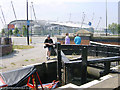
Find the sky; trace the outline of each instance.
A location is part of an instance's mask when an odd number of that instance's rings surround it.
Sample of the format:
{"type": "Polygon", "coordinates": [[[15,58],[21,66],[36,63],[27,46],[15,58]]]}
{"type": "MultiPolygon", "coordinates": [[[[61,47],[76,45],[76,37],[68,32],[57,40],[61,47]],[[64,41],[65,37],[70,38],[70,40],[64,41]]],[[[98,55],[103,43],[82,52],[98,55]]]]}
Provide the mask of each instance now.
{"type": "MultiPolygon", "coordinates": [[[[34,7],[37,19],[38,20],[49,20],[56,21],[56,20],[61,22],[66,21],[80,22],[82,21],[83,13],[84,11],[85,17],[85,21],[83,22],[88,23],[90,21],[91,21],[94,28],[96,28],[101,16],[101,20],[99,25],[98,28],[103,28],[105,27],[106,19],[106,0],[28,0],[29,3],[29,19],[31,19],[31,14],[33,20],[35,19],[32,11],[32,15],[31,13],[31,8],[30,10],[31,2],[33,2],[34,7]],[[71,14],[71,19],[70,17],[71,14]]],[[[118,1],[120,0],[107,0],[108,20],[108,24],[114,23],[118,23],[118,1]]],[[[12,7],[11,2],[11,0],[0,0],[0,5],[4,14],[5,20],[7,24],[14,20],[15,20],[15,18],[12,7]]],[[[12,0],[12,2],[14,6],[15,12],[18,20],[26,20],[26,2],[27,0],[12,0]]],[[[4,25],[2,23],[0,19],[0,30],[2,29],[4,25]]],[[[4,21],[1,10],[0,11],[0,16],[2,20],[3,21],[4,21]]]]}

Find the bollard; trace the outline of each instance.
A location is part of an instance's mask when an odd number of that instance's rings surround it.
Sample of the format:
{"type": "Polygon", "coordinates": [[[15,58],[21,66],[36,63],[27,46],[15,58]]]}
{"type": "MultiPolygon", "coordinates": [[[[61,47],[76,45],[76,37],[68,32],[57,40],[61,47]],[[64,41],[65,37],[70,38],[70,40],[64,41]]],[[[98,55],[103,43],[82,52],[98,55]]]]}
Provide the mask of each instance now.
{"type": "Polygon", "coordinates": [[[110,70],[110,62],[104,62],[104,75],[105,75],[109,74],[110,70]]]}
{"type": "MultiPolygon", "coordinates": [[[[105,75],[109,74],[110,68],[110,66],[111,62],[104,62],[104,75],[105,75]]],[[[107,57],[109,57],[109,48],[110,47],[106,46],[107,50],[107,57]]]]}
{"type": "Polygon", "coordinates": [[[61,80],[61,76],[62,76],[61,70],[62,68],[61,57],[61,43],[59,41],[57,44],[57,61],[58,59],[57,64],[57,76],[58,80],[62,81],[61,80]]]}
{"type": "Polygon", "coordinates": [[[82,66],[81,79],[81,84],[85,84],[87,81],[87,52],[88,50],[86,46],[85,45],[82,49],[82,66]]]}

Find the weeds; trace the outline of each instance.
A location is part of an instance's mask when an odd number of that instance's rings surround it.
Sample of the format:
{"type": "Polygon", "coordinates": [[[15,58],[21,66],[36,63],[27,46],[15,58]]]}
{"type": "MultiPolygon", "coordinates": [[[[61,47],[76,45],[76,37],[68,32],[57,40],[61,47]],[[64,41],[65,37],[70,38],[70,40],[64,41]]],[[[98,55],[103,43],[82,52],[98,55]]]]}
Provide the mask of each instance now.
{"type": "Polygon", "coordinates": [[[31,61],[35,61],[35,59],[31,59],[31,61]]]}
{"type": "Polygon", "coordinates": [[[30,60],[25,59],[27,60],[23,60],[27,62],[30,60]]]}
{"type": "Polygon", "coordinates": [[[29,49],[34,48],[34,46],[24,45],[13,45],[13,49],[29,49]]]}
{"type": "Polygon", "coordinates": [[[0,67],[0,69],[3,69],[3,67],[0,67]]]}
{"type": "Polygon", "coordinates": [[[15,63],[11,63],[11,65],[17,65],[15,63]]]}

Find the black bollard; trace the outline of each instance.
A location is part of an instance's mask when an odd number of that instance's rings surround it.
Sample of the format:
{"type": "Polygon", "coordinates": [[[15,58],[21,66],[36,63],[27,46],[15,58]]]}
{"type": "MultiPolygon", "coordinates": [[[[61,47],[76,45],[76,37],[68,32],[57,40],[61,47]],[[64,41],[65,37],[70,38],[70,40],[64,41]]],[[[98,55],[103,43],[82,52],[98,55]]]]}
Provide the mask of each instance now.
{"type": "Polygon", "coordinates": [[[81,84],[85,84],[87,81],[87,50],[88,50],[86,46],[85,45],[82,49],[82,66],[81,79],[81,84]]]}
{"type": "Polygon", "coordinates": [[[62,81],[61,80],[61,76],[62,76],[61,70],[62,68],[61,57],[61,43],[59,41],[57,44],[57,61],[58,59],[57,64],[57,76],[58,80],[62,81]]]}
{"type": "Polygon", "coordinates": [[[110,64],[112,63],[108,62],[104,62],[104,75],[105,75],[109,74],[110,70],[110,64]]]}

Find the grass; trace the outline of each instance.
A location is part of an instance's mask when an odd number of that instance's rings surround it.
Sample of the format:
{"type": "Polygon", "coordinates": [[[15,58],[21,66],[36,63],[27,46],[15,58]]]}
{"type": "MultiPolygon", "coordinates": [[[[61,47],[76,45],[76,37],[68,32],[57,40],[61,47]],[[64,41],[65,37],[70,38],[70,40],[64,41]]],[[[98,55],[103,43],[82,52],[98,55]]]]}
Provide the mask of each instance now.
{"type": "Polygon", "coordinates": [[[0,69],[3,69],[3,67],[0,67],[0,69]]]}
{"type": "Polygon", "coordinates": [[[30,60],[25,59],[27,60],[23,60],[27,62],[30,60]]]}
{"type": "Polygon", "coordinates": [[[15,63],[11,63],[13,65],[17,65],[15,63]]]}
{"type": "Polygon", "coordinates": [[[24,45],[13,45],[13,49],[29,49],[34,48],[34,46],[24,45]]]}
{"type": "Polygon", "coordinates": [[[35,59],[31,59],[31,61],[35,61],[35,59]]]}

